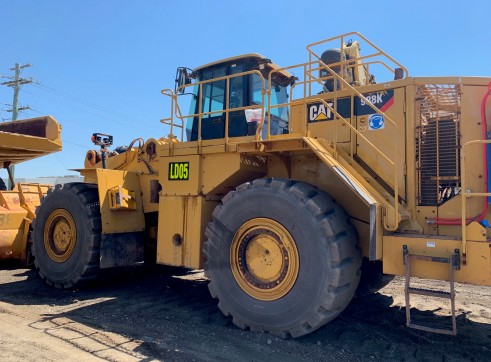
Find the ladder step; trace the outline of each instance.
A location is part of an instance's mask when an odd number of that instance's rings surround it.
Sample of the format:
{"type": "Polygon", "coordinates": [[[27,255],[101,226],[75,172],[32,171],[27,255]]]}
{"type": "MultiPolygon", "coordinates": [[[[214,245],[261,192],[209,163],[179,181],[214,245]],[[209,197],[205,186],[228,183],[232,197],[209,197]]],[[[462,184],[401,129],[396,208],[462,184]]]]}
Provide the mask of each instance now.
{"type": "Polygon", "coordinates": [[[424,255],[408,254],[408,257],[418,260],[434,262],[443,263],[451,263],[452,261],[452,259],[443,257],[439,257],[424,255]]]}
{"type": "Polygon", "coordinates": [[[408,293],[422,295],[440,298],[448,299],[452,299],[452,295],[450,292],[440,291],[430,290],[426,289],[409,287],[408,289],[408,293]]]}
{"type": "Polygon", "coordinates": [[[442,326],[428,323],[424,323],[420,322],[416,323],[412,322],[407,326],[410,328],[429,332],[442,334],[449,335],[456,335],[456,330],[452,329],[449,329],[442,326]]]}

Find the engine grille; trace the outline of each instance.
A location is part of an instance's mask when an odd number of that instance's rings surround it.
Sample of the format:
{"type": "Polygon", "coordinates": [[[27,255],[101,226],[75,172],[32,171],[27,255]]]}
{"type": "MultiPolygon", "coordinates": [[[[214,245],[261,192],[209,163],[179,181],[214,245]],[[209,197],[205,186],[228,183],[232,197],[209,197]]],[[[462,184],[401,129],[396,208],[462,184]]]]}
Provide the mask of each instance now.
{"type": "Polygon", "coordinates": [[[461,91],[459,85],[449,84],[428,84],[417,87],[416,95],[416,157],[418,181],[418,205],[436,206],[442,204],[460,192],[460,126],[461,104],[461,91]]]}

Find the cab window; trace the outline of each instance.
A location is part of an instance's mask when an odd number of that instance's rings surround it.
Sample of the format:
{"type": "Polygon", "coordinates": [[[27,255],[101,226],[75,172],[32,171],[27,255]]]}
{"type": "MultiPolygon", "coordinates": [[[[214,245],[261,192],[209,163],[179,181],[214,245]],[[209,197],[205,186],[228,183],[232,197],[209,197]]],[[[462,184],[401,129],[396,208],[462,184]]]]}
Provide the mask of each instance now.
{"type": "MultiPolygon", "coordinates": [[[[220,80],[214,82],[206,83],[202,85],[203,92],[202,105],[202,112],[204,113],[203,118],[217,117],[223,115],[223,112],[211,113],[206,112],[212,112],[224,110],[225,102],[225,94],[226,80],[220,80]]],[[[222,77],[226,75],[226,68],[222,67],[204,72],[203,75],[203,80],[207,80],[222,77]]]]}
{"type": "MultiPolygon", "coordinates": [[[[283,106],[279,107],[271,108],[271,110],[266,109],[266,112],[271,112],[271,118],[272,122],[271,127],[271,133],[272,135],[288,133],[289,111],[287,106],[283,106]]],[[[272,82],[271,98],[270,105],[284,104],[288,102],[288,96],[287,87],[282,86],[274,82],[272,82]]],[[[262,95],[262,80],[257,74],[253,74],[251,78],[252,100],[252,104],[261,105],[263,100],[262,95]]],[[[264,94],[264,106],[268,107],[268,94],[264,94]]],[[[265,87],[268,88],[267,80],[265,80],[265,87]]],[[[267,128],[263,127],[263,132],[267,132],[267,128]]]]}
{"type": "MultiPolygon", "coordinates": [[[[229,109],[237,108],[244,107],[246,102],[247,79],[247,75],[245,76],[237,76],[230,79],[229,109]]],[[[244,64],[234,64],[230,66],[230,75],[237,74],[244,72],[244,64]]]]}

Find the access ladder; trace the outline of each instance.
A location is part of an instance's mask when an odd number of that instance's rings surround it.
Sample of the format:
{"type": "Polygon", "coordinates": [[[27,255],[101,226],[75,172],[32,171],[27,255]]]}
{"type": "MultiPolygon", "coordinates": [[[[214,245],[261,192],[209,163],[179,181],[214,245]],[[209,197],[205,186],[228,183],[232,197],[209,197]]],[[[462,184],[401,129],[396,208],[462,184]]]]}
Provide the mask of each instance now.
{"type": "Polygon", "coordinates": [[[440,257],[425,255],[418,255],[409,253],[407,245],[403,245],[403,255],[405,267],[405,291],[406,313],[406,326],[415,329],[436,333],[451,335],[457,335],[455,309],[454,271],[460,269],[460,253],[459,249],[455,249],[453,255],[450,257],[440,257]],[[451,304],[451,308],[452,328],[446,328],[439,325],[412,321],[410,309],[410,294],[424,295],[438,298],[449,299],[451,304]],[[418,260],[430,262],[445,263],[449,265],[449,278],[450,290],[449,292],[410,287],[411,269],[411,260],[418,260]]]}

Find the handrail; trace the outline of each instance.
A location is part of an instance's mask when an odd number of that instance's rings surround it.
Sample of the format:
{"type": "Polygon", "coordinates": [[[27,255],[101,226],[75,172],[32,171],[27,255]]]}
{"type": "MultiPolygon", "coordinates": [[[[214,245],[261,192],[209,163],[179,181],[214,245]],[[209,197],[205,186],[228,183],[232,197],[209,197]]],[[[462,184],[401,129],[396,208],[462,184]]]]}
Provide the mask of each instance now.
{"type": "MultiPolygon", "coordinates": [[[[375,53],[371,56],[384,56],[403,70],[406,75],[406,77],[409,76],[409,73],[406,67],[405,67],[384,51],[358,32],[350,32],[348,33],[309,44],[306,48],[310,55],[314,55],[318,60],[322,60],[312,49],[313,47],[330,42],[332,42],[338,39],[340,40],[341,45],[340,49],[342,49],[345,43],[344,38],[355,35],[360,38],[367,43],[372,47],[378,51],[378,53],[375,53]]],[[[358,59],[362,58],[363,59],[369,56],[359,57],[358,59]]]]}
{"type": "MultiPolygon", "coordinates": [[[[255,136],[256,140],[260,140],[260,135],[265,119],[265,112],[264,97],[266,93],[265,86],[265,80],[261,72],[257,70],[252,70],[248,71],[197,82],[180,86],[177,89],[177,93],[172,92],[176,107],[176,113],[171,106],[172,117],[164,119],[162,123],[173,122],[173,117],[174,113],[181,120],[183,130],[184,128],[184,119],[190,118],[199,117],[198,132],[198,143],[201,144],[202,120],[204,116],[211,116],[215,114],[225,114],[225,143],[229,142],[228,130],[229,126],[229,113],[244,110],[262,108],[262,113],[261,122],[257,127],[255,136]],[[262,85],[261,100],[262,105],[255,105],[231,108],[228,108],[229,102],[229,89],[230,79],[249,75],[250,74],[256,74],[260,77],[262,85]],[[202,107],[203,94],[202,89],[203,85],[210,83],[218,82],[225,80],[226,82],[226,86],[224,90],[226,93],[225,102],[225,106],[222,110],[203,112],[202,107]],[[185,91],[186,87],[194,87],[199,85],[198,113],[192,113],[184,115],[181,112],[178,103],[178,95],[181,90],[185,91]]],[[[163,93],[164,89],[161,93],[168,95],[170,94],[163,93]]],[[[183,135],[180,140],[183,141],[183,135]]],[[[182,126],[176,126],[180,128],[182,126]]]]}
{"type": "Polygon", "coordinates": [[[174,136],[173,131],[173,127],[181,128],[181,135],[180,140],[182,143],[184,136],[184,123],[183,119],[179,119],[181,120],[181,124],[179,125],[175,125],[174,122],[174,113],[178,110],[180,113],[180,108],[178,107],[177,100],[177,96],[172,89],[164,89],[160,91],[162,92],[161,93],[167,96],[171,97],[171,115],[169,118],[165,118],[160,120],[161,123],[166,124],[170,126],[170,136],[174,136]]]}
{"type": "MultiPolygon", "coordinates": [[[[393,120],[372,103],[360,92],[348,83],[343,77],[338,74],[329,66],[320,61],[308,62],[282,68],[274,69],[269,72],[268,79],[268,86],[271,90],[272,76],[273,73],[295,68],[304,67],[304,80],[296,83],[296,85],[304,85],[304,94],[305,96],[308,83],[310,92],[311,88],[309,84],[320,81],[318,77],[313,77],[312,73],[317,70],[321,67],[329,72],[331,77],[336,80],[334,83],[336,88],[337,80],[346,86],[346,90],[350,91],[351,103],[353,108],[354,99],[355,95],[363,99],[368,106],[376,113],[380,114],[394,127],[397,135],[398,125],[393,120]],[[320,64],[319,68],[311,68],[315,64],[320,64]]],[[[343,117],[337,113],[337,107],[338,93],[335,89],[333,93],[334,108],[323,102],[336,116],[334,120],[338,119],[348,125],[350,130],[367,142],[374,150],[387,160],[394,170],[393,188],[394,192],[394,203],[393,207],[395,212],[396,218],[399,213],[399,203],[398,174],[399,168],[397,154],[398,156],[398,142],[393,142],[394,152],[394,161],[393,161],[364,136],[343,117]]],[[[396,219],[393,226],[388,225],[384,217],[384,227],[389,231],[396,231],[399,226],[396,219]]],[[[269,96],[268,101],[268,109],[289,105],[291,106],[292,102],[285,103],[271,106],[269,96]]],[[[336,151],[337,137],[337,126],[334,122],[334,148],[336,151]]],[[[307,105],[307,100],[304,96],[302,103],[307,105]]],[[[309,98],[308,103],[319,100],[309,98]]],[[[268,113],[268,128],[270,123],[270,116],[268,113]]]]}
{"type": "MultiPolygon", "coordinates": [[[[355,97],[358,97],[376,113],[381,114],[384,118],[385,122],[395,128],[396,134],[399,127],[390,117],[373,104],[359,91],[346,81],[343,76],[334,71],[332,67],[341,65],[342,70],[341,74],[347,69],[362,65],[379,64],[394,72],[384,61],[376,59],[366,63],[350,63],[362,59],[368,59],[380,56],[384,56],[404,71],[408,75],[407,69],[359,33],[353,32],[307,45],[310,61],[303,63],[283,68],[271,69],[268,74],[267,85],[263,74],[257,70],[253,70],[179,86],[175,93],[168,89],[161,91],[166,95],[172,97],[171,118],[163,119],[162,122],[171,126],[171,134],[174,126],[181,129],[181,142],[184,136],[184,119],[198,117],[198,147],[201,151],[202,131],[202,121],[204,117],[219,114],[225,114],[225,144],[229,143],[229,113],[243,110],[260,108],[262,117],[256,131],[255,140],[261,141],[261,131],[267,118],[267,139],[271,139],[271,109],[298,104],[307,104],[313,101],[323,103],[334,115],[334,120],[339,120],[343,124],[348,125],[350,134],[361,138],[386,161],[394,168],[393,180],[394,202],[393,209],[395,213],[394,225],[388,225],[387,214],[384,214],[384,228],[389,231],[395,231],[398,227],[399,207],[399,195],[398,174],[400,166],[398,160],[398,142],[393,142],[394,156],[393,160],[369,140],[348,121],[337,112],[338,94],[340,90],[346,90],[351,98],[351,114],[354,114],[354,107],[355,97]],[[339,39],[343,50],[345,37],[355,34],[379,52],[357,58],[326,65],[319,56],[313,51],[312,47],[339,39]],[[236,77],[243,77],[251,74],[256,74],[260,77],[262,85],[261,100],[261,105],[255,105],[232,108],[227,108],[230,104],[230,80],[236,77]],[[290,101],[285,103],[271,105],[272,74],[299,67],[303,67],[304,80],[297,83],[290,88],[290,101]],[[223,110],[203,112],[203,86],[207,84],[221,81],[226,81],[225,106],[223,110]],[[178,101],[178,95],[189,87],[195,87],[199,86],[198,112],[184,115],[181,112],[178,101]],[[312,84],[315,82],[323,84],[326,79],[334,79],[335,88],[333,94],[333,108],[321,97],[312,98],[312,84]],[[301,100],[292,100],[294,86],[303,86],[303,96],[301,100]],[[314,71],[327,70],[327,76],[319,77],[315,76],[314,71]],[[174,123],[174,115],[182,122],[179,126],[174,123]],[[264,97],[267,93],[267,115],[264,97]]],[[[336,151],[338,133],[337,128],[337,122],[334,122],[334,151],[336,151]]],[[[353,143],[350,157],[354,156],[353,143]]],[[[307,136],[309,128],[307,123],[305,130],[307,136]]]]}
{"type": "MultiPolygon", "coordinates": [[[[388,116],[377,107],[370,102],[366,97],[364,97],[362,93],[352,86],[342,77],[335,72],[328,66],[324,66],[317,68],[313,68],[312,71],[323,69],[327,70],[333,73],[333,75],[324,77],[317,77],[311,80],[296,82],[295,85],[302,84],[308,82],[316,82],[319,80],[335,79],[340,80],[348,86],[348,90],[350,90],[365,101],[366,105],[370,107],[377,113],[381,113],[394,127],[398,127],[397,123],[396,123],[388,116]]],[[[336,91],[331,93],[337,93],[336,91]]],[[[288,69],[286,68],[280,68],[283,69],[288,69]]]]}
{"type": "MultiPolygon", "coordinates": [[[[381,114],[384,118],[384,119],[389,121],[395,128],[395,133],[398,134],[398,127],[396,123],[388,116],[377,107],[370,102],[366,97],[347,82],[344,78],[339,75],[332,69],[327,65],[321,61],[319,62],[326,67],[329,73],[334,76],[336,80],[334,83],[336,88],[337,81],[341,81],[341,84],[345,83],[344,84],[348,89],[352,91],[352,98],[355,93],[359,97],[364,100],[365,103],[377,113],[381,114]]],[[[394,195],[394,209],[396,217],[399,213],[399,201],[398,178],[398,172],[399,166],[397,161],[398,151],[398,142],[394,142],[394,155],[395,162],[393,163],[394,169],[394,181],[393,185],[394,195]]],[[[385,217],[384,218],[384,225],[387,231],[396,231],[398,228],[398,222],[395,220],[394,226],[387,225],[385,217]]],[[[334,104],[337,105],[337,93],[335,90],[334,104]]]]}
{"type": "Polygon", "coordinates": [[[467,235],[467,225],[474,220],[471,220],[468,224],[467,211],[466,209],[467,205],[467,198],[474,197],[490,197],[491,193],[487,192],[466,192],[466,148],[472,145],[481,144],[491,144],[491,139],[481,140],[472,140],[467,142],[462,145],[461,150],[460,158],[461,178],[461,196],[462,194],[461,211],[462,243],[461,245],[462,253],[465,257],[466,253],[467,235]]]}
{"type": "MultiPolygon", "coordinates": [[[[380,60],[372,60],[374,61],[367,62],[363,62],[363,64],[366,68],[369,74],[369,66],[373,64],[380,64],[386,68],[388,70],[393,73],[395,73],[395,70],[393,69],[388,65],[384,62],[380,60]]],[[[322,69],[326,70],[327,69],[323,66],[319,66],[321,67],[310,69],[308,70],[306,74],[308,74],[310,78],[311,77],[318,80],[321,79],[329,79],[331,78],[313,76],[311,73],[315,72],[313,71],[318,71],[322,69]]],[[[358,64],[350,64],[346,65],[346,69],[355,68],[359,66],[359,64],[358,64]]],[[[339,62],[335,63],[330,63],[329,66],[332,67],[338,66],[346,62],[339,62]]],[[[359,57],[361,58],[357,58],[357,60],[363,59],[368,57],[359,57]]],[[[321,61],[317,62],[320,63],[321,61]]]]}

